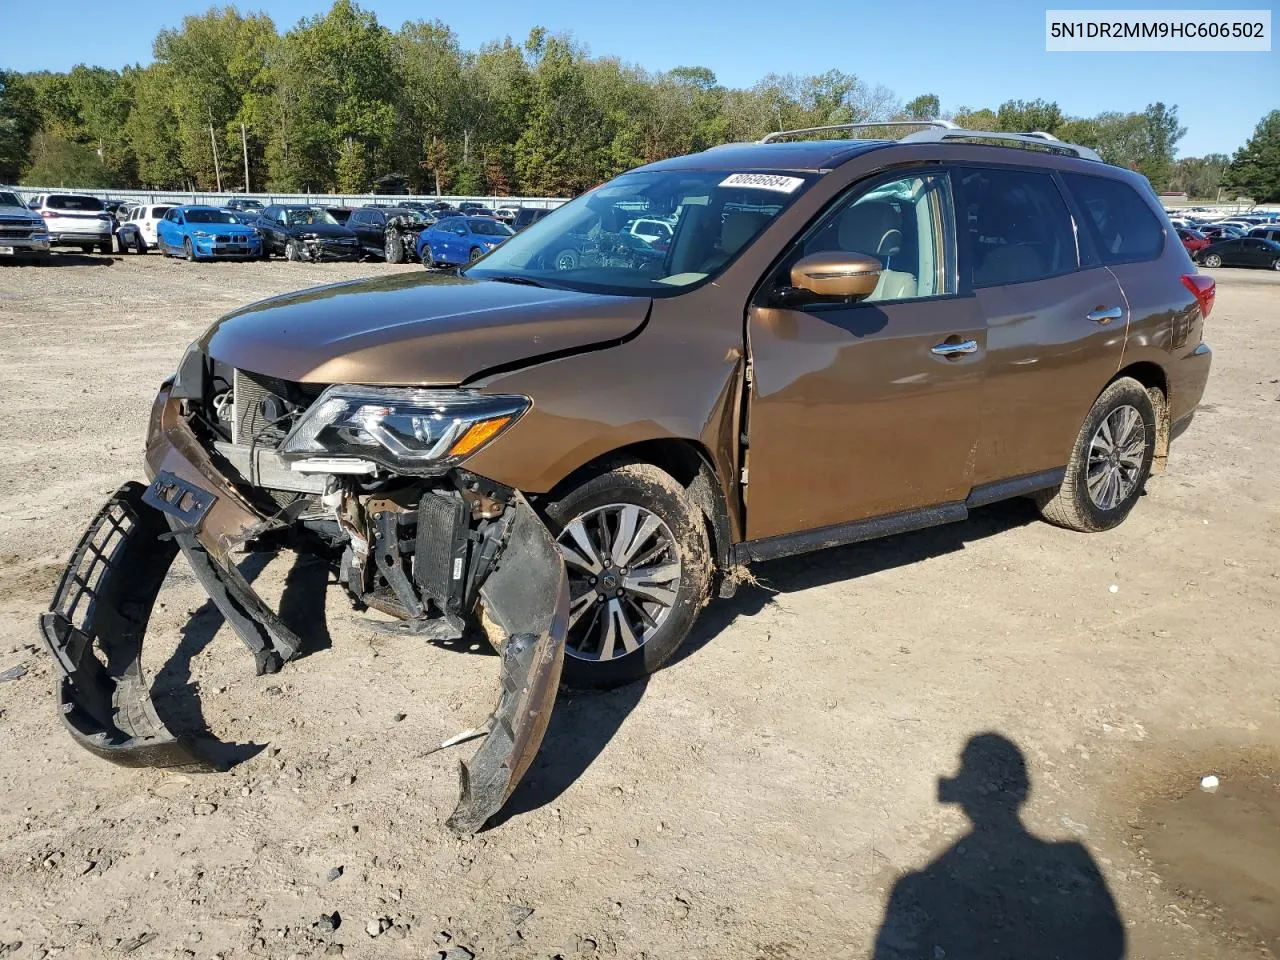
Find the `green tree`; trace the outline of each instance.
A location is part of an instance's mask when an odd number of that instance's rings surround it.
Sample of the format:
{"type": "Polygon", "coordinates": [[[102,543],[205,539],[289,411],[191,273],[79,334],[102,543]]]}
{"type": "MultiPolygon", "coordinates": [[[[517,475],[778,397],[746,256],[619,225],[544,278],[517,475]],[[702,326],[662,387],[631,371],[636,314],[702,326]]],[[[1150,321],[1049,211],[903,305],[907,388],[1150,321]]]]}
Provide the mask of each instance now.
{"type": "Polygon", "coordinates": [[[1038,99],[1031,101],[1011,100],[1001,104],[996,114],[997,126],[994,128],[1000,131],[1020,133],[1041,132],[1055,134],[1065,119],[1057,103],[1038,99]]]}
{"type": "Polygon", "coordinates": [[[1224,179],[1224,186],[1243,195],[1250,196],[1258,202],[1269,203],[1280,201],[1280,110],[1272,110],[1258,123],[1253,134],[1243,147],[1237,150],[1224,179]]]}
{"type": "Polygon", "coordinates": [[[537,61],[526,125],[515,146],[515,171],[524,188],[533,192],[549,194],[581,192],[594,184],[598,163],[598,151],[602,149],[603,119],[588,95],[584,72],[577,53],[567,41],[535,30],[526,46],[537,61]]]}
{"type": "Polygon", "coordinates": [[[21,75],[10,71],[0,70],[0,183],[16,181],[23,166],[26,162],[32,139],[40,125],[40,116],[34,89],[21,75]]]}
{"type": "Polygon", "coordinates": [[[31,143],[28,165],[22,177],[23,183],[34,186],[96,188],[118,186],[118,178],[102,162],[93,148],[58,135],[42,132],[36,134],[31,143]]]}
{"type": "Polygon", "coordinates": [[[941,110],[939,97],[934,94],[923,94],[908,102],[903,109],[908,119],[919,120],[930,120],[940,118],[941,110]]]}
{"type": "Polygon", "coordinates": [[[1172,189],[1186,193],[1189,197],[1216,200],[1227,167],[1231,164],[1230,157],[1224,154],[1210,154],[1203,157],[1191,157],[1179,159],[1174,165],[1170,183],[1172,189]]]}

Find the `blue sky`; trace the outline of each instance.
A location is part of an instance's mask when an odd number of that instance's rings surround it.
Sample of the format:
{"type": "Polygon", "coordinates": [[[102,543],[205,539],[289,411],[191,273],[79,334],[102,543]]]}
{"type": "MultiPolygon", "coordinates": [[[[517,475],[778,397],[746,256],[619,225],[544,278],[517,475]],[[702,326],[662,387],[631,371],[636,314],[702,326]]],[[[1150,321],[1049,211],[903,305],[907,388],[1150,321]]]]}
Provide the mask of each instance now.
{"type": "MultiPolygon", "coordinates": [[[[749,86],[768,72],[818,73],[835,67],[894,90],[904,101],[920,93],[938,93],[945,108],[992,106],[1010,98],[1055,100],[1071,115],[1137,110],[1156,100],[1177,105],[1188,134],[1179,146],[1181,156],[1233,151],[1245,141],[1265,112],[1280,107],[1280,44],[1269,53],[1046,53],[1044,47],[1045,4],[1010,3],[999,0],[919,0],[913,3],[818,3],[802,14],[800,5],[752,0],[713,3],[690,0],[645,0],[641,3],[594,0],[501,0],[443,5],[401,0],[364,0],[384,24],[396,29],[404,20],[439,17],[451,26],[467,49],[506,35],[522,40],[533,25],[570,32],[594,54],[617,56],[653,70],[686,65],[708,66],[726,86],[749,86]]],[[[0,67],[63,70],[81,62],[111,67],[151,61],[151,41],[160,28],[178,25],[185,14],[204,12],[212,3],[189,0],[144,3],[64,0],[8,5],[3,20],[10,43],[4,44],[0,67]]],[[[267,9],[280,29],[327,9],[325,0],[273,0],[269,3],[238,3],[241,10],[267,9]]],[[[1255,2],[1183,4],[1166,0],[1150,5],[1162,9],[1266,9],[1255,2]]],[[[1069,0],[1055,0],[1053,8],[1070,7],[1069,0]]]]}

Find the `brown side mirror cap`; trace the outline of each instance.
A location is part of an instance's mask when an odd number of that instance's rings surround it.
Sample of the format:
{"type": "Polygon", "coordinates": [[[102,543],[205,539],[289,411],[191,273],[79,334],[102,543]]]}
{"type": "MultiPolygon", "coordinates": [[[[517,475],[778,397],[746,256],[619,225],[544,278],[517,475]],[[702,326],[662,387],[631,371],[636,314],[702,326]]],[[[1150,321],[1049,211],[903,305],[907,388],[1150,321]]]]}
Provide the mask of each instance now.
{"type": "Polygon", "coordinates": [[[863,299],[875,291],[883,268],[879,260],[869,255],[836,251],[822,251],[805,256],[791,268],[791,283],[793,287],[817,296],[850,299],[863,299]]]}

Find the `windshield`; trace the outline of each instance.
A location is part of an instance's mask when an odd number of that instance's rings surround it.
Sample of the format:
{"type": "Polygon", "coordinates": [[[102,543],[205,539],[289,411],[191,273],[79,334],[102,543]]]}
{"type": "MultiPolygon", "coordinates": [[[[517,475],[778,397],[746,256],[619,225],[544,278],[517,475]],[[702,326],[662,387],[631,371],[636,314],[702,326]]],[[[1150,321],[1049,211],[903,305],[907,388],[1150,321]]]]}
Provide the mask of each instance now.
{"type": "Polygon", "coordinates": [[[484,236],[508,237],[513,235],[513,231],[506,225],[498,221],[485,218],[473,218],[468,220],[471,233],[484,236]]]}
{"type": "Polygon", "coordinates": [[[338,221],[323,208],[307,208],[305,209],[289,209],[285,210],[286,223],[291,226],[306,225],[338,225],[338,221]]]}
{"type": "Polygon", "coordinates": [[[0,206],[24,206],[14,193],[0,191],[0,206]]]}
{"type": "Polygon", "coordinates": [[[234,224],[238,222],[232,215],[220,210],[206,210],[190,209],[185,212],[187,223],[234,224]]]}
{"type": "Polygon", "coordinates": [[[656,171],[625,174],[565,205],[498,247],[479,264],[464,271],[469,278],[519,277],[586,292],[669,296],[716,275],[813,181],[813,175],[692,171],[656,171]],[[640,218],[659,221],[671,226],[670,238],[630,228],[640,218]]]}

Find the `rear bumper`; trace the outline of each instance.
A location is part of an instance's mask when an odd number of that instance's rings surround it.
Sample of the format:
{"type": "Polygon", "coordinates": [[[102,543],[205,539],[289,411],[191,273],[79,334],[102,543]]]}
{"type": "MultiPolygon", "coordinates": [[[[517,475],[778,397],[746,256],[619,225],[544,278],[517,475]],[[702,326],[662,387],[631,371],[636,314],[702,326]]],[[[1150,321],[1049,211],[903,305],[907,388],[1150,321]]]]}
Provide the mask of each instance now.
{"type": "Polygon", "coordinates": [[[1202,342],[1169,366],[1169,387],[1170,423],[1176,425],[1185,420],[1189,423],[1189,419],[1200,403],[1206,387],[1212,365],[1212,351],[1207,343],[1202,342]]]}
{"type": "Polygon", "coordinates": [[[100,230],[71,230],[67,229],[49,230],[50,244],[57,245],[64,245],[95,244],[112,239],[113,233],[109,226],[104,224],[104,228],[100,230]]]}

